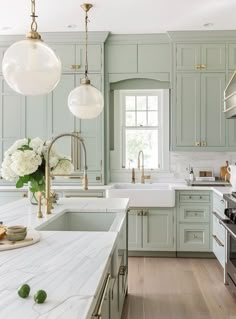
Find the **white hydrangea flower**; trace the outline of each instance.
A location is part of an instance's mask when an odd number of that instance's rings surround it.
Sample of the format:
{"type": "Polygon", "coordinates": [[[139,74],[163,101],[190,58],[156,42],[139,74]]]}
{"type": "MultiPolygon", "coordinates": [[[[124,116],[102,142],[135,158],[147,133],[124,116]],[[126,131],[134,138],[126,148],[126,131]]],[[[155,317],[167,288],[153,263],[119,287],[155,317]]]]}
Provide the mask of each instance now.
{"type": "Polygon", "coordinates": [[[74,169],[74,168],[70,160],[66,158],[61,158],[58,163],[56,167],[52,170],[53,174],[70,174],[74,169]]]}
{"type": "Polygon", "coordinates": [[[1,175],[3,178],[9,181],[16,181],[16,180],[18,177],[15,173],[11,168],[12,161],[10,156],[6,156],[8,157],[5,157],[3,163],[2,161],[1,175]]]}
{"type": "Polygon", "coordinates": [[[24,138],[24,139],[17,140],[5,153],[4,155],[7,156],[12,155],[16,150],[17,152],[17,149],[28,143],[28,139],[24,138]]]}
{"type": "Polygon", "coordinates": [[[12,163],[10,166],[13,171],[19,176],[22,176],[31,174],[37,170],[39,166],[42,162],[41,156],[33,151],[29,150],[23,151],[18,150],[14,153],[13,153],[11,157],[12,163]]]}
{"type": "Polygon", "coordinates": [[[33,150],[37,153],[41,155],[42,154],[43,146],[44,148],[44,143],[40,138],[36,137],[37,138],[32,139],[29,144],[29,147],[33,148],[33,150]]]}

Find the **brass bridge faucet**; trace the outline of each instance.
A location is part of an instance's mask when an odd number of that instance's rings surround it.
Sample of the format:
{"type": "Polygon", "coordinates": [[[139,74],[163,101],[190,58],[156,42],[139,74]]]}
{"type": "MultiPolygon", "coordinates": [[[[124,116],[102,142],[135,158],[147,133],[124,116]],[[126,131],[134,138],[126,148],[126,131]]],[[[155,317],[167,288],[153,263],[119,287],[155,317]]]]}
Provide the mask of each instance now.
{"type": "MultiPolygon", "coordinates": [[[[72,137],[78,140],[81,144],[83,149],[84,157],[84,165],[83,182],[82,180],[83,188],[84,190],[88,190],[87,166],[87,158],[85,145],[82,138],[75,134],[71,133],[65,133],[57,136],[53,139],[49,145],[47,152],[46,159],[45,169],[46,189],[46,196],[45,194],[46,202],[46,214],[50,214],[51,212],[52,207],[51,188],[51,177],[52,175],[50,171],[50,155],[51,149],[54,143],[59,139],[66,136],[72,137]]],[[[67,176],[69,175],[64,175],[67,176]]]]}
{"type": "Polygon", "coordinates": [[[145,183],[145,179],[149,179],[152,177],[149,175],[144,175],[144,154],[142,150],[140,150],[138,154],[138,169],[140,169],[140,155],[142,155],[141,159],[142,157],[141,173],[141,183],[145,183]]]}

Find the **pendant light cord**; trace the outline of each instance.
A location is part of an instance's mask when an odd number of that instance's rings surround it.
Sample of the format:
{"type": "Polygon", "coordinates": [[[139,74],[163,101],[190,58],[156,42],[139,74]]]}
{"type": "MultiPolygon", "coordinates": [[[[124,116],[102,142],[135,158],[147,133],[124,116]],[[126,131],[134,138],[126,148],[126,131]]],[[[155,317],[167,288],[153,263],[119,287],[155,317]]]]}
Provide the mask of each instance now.
{"type": "Polygon", "coordinates": [[[31,27],[31,31],[36,32],[37,32],[37,27],[38,27],[37,25],[36,18],[39,16],[35,15],[35,0],[31,0],[31,14],[32,20],[31,27]]]}
{"type": "Polygon", "coordinates": [[[85,77],[87,80],[88,76],[88,23],[89,19],[88,21],[88,15],[86,10],[85,19],[85,77]]]}

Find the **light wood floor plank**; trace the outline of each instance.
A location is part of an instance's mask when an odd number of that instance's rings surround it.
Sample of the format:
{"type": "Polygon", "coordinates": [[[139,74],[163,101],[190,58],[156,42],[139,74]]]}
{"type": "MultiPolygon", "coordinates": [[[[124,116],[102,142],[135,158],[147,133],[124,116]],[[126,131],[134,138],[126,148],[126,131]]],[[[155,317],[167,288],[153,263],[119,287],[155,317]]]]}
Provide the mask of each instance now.
{"type": "Polygon", "coordinates": [[[217,260],[211,259],[170,258],[136,257],[129,257],[129,293],[125,305],[122,319],[236,319],[236,297],[232,295],[227,287],[223,284],[223,271],[217,260]]]}

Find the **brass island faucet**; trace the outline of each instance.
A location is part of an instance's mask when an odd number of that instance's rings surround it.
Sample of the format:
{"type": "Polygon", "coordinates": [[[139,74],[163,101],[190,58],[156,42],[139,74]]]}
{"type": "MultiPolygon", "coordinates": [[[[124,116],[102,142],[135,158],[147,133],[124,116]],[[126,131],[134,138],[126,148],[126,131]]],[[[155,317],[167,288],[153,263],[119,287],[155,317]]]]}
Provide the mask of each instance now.
{"type": "Polygon", "coordinates": [[[144,154],[142,150],[140,150],[138,154],[138,169],[140,169],[140,155],[142,155],[142,159],[141,172],[141,183],[145,183],[145,179],[149,179],[152,177],[149,175],[144,175],[144,154]]]}
{"type": "MultiPolygon", "coordinates": [[[[68,136],[77,139],[81,144],[83,149],[84,155],[84,169],[83,178],[82,182],[84,190],[88,190],[87,168],[87,158],[85,145],[82,138],[75,134],[71,133],[65,133],[59,135],[52,139],[51,143],[50,143],[47,151],[45,167],[46,190],[45,194],[46,204],[46,214],[50,214],[51,212],[52,207],[51,186],[51,179],[52,175],[50,169],[50,154],[53,144],[59,139],[63,137],[68,136]]],[[[69,176],[67,175],[59,175],[62,176],[69,176]]]]}

